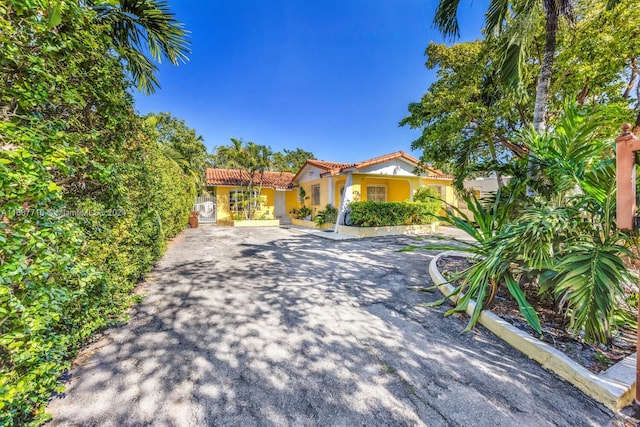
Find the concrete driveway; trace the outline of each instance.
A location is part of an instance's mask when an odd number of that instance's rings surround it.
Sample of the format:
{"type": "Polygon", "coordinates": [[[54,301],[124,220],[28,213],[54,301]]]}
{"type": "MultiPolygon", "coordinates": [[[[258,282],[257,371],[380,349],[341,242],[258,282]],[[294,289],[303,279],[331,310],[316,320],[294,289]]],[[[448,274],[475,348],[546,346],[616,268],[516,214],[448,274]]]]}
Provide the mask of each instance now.
{"type": "Polygon", "coordinates": [[[400,253],[396,251],[412,240],[408,236],[334,242],[288,229],[203,227],[186,231],[176,240],[144,286],[145,300],[135,309],[127,326],[111,329],[79,356],[64,396],[53,399],[47,410],[53,415],[52,425],[153,425],[200,426],[305,425],[552,426],[607,425],[613,416],[609,411],[483,330],[461,335],[464,321],[441,316],[446,307],[430,308],[419,305],[440,297],[407,289],[431,284],[427,272],[431,253],[400,253]]]}

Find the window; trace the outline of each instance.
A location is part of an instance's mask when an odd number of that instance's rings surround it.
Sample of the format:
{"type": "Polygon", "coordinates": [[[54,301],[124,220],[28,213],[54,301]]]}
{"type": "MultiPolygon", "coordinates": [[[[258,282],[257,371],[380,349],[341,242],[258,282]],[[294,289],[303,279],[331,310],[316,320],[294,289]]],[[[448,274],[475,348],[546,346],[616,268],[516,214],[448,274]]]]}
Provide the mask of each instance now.
{"type": "Polygon", "coordinates": [[[312,191],[312,205],[320,205],[320,185],[318,184],[314,184],[316,185],[312,185],[311,189],[312,191]]]}
{"type": "Polygon", "coordinates": [[[232,190],[229,194],[229,211],[233,213],[241,213],[246,211],[248,206],[251,198],[251,200],[253,211],[259,207],[259,201],[258,192],[256,191],[253,192],[253,197],[249,197],[250,195],[249,190],[232,190]]]}
{"type": "Polygon", "coordinates": [[[372,201],[386,202],[386,187],[384,186],[367,186],[367,200],[372,201]]]}

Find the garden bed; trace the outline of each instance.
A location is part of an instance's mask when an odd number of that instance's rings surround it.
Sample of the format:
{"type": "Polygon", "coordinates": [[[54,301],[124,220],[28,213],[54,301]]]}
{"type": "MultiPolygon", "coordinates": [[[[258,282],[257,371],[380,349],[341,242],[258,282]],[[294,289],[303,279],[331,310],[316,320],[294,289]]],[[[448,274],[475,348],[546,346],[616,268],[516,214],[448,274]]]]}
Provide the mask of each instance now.
{"type": "MultiPolygon", "coordinates": [[[[601,372],[635,352],[636,342],[636,331],[628,328],[622,328],[620,335],[616,336],[608,346],[597,346],[582,342],[571,335],[565,328],[565,319],[554,311],[553,302],[539,297],[536,289],[525,287],[524,291],[527,299],[537,312],[541,323],[543,334],[542,341],[561,351],[573,360],[596,374],[601,372]]],[[[517,303],[505,289],[501,287],[492,303],[487,309],[521,330],[522,330],[537,338],[537,334],[526,322],[518,307],[517,303]]],[[[440,272],[447,278],[447,273],[451,273],[464,270],[471,265],[470,260],[464,257],[456,256],[447,256],[439,259],[437,266],[440,272]]]]}
{"type": "MultiPolygon", "coordinates": [[[[635,390],[635,330],[625,329],[607,346],[595,346],[584,343],[574,337],[563,328],[563,319],[559,318],[549,303],[537,297],[537,293],[525,289],[527,297],[539,316],[543,332],[543,340],[538,339],[537,335],[527,324],[510,295],[498,294],[489,310],[484,310],[478,322],[520,351],[612,409],[618,410],[632,401],[635,390]]],[[[453,289],[444,276],[448,276],[469,266],[469,260],[465,257],[446,253],[435,257],[430,266],[431,277],[442,292],[448,296],[453,289]]],[[[471,312],[476,305],[471,301],[467,313],[471,312]]]]}

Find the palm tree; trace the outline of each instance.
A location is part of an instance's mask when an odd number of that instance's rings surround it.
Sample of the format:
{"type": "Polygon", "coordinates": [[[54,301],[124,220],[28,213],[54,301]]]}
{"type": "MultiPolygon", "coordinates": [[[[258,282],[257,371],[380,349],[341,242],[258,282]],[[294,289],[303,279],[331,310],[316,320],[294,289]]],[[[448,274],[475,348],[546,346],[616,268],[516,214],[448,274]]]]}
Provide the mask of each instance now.
{"type": "Polygon", "coordinates": [[[252,218],[259,198],[261,193],[265,171],[269,170],[271,165],[272,153],[270,147],[254,143],[250,141],[246,142],[235,138],[231,138],[231,145],[218,148],[218,154],[222,154],[224,158],[228,159],[229,165],[240,169],[241,179],[244,182],[246,173],[247,190],[245,200],[246,204],[245,215],[248,220],[252,218]],[[256,184],[258,188],[256,191],[256,184]]]}
{"type": "Polygon", "coordinates": [[[127,69],[130,73],[139,90],[147,94],[152,93],[160,86],[155,74],[157,67],[153,61],[160,63],[163,58],[168,59],[174,66],[187,61],[190,51],[188,47],[189,43],[186,39],[187,32],[171,12],[167,1],[161,0],[119,0],[115,1],[93,0],[88,0],[85,4],[96,12],[96,21],[110,26],[110,33],[116,53],[125,61],[127,69]],[[147,50],[150,57],[145,54],[147,50]]]}
{"type": "MultiPolygon", "coordinates": [[[[517,2],[506,0],[491,0],[486,15],[486,30],[488,35],[505,34],[510,26],[512,30],[504,47],[504,58],[502,69],[503,78],[512,83],[519,80],[525,50],[528,41],[536,30],[537,18],[544,11],[545,25],[545,42],[543,56],[537,84],[533,118],[533,127],[538,133],[546,130],[546,121],[547,105],[556,49],[559,22],[561,18],[567,19],[570,23],[574,23],[573,8],[574,0],[526,0],[517,2]]],[[[460,0],[440,0],[435,15],[434,24],[444,35],[454,38],[459,37],[459,27],[457,15],[460,0]]]]}

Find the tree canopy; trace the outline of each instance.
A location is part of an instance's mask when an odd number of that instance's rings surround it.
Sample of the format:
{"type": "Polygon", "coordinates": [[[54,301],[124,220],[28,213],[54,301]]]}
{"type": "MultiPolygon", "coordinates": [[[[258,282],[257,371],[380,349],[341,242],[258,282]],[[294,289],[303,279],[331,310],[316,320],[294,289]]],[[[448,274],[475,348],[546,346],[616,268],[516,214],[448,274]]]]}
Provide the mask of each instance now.
{"type": "MultiPolygon", "coordinates": [[[[285,149],[281,152],[272,152],[270,147],[263,146],[265,150],[269,150],[267,170],[282,172],[296,173],[304,164],[307,159],[315,159],[314,153],[298,148],[294,150],[285,149]]],[[[211,156],[214,167],[221,168],[237,168],[238,161],[233,156],[235,141],[240,141],[232,138],[232,145],[220,146],[215,147],[211,156]]]]}
{"type": "Polygon", "coordinates": [[[274,152],[271,169],[275,171],[295,173],[304,165],[307,159],[316,159],[313,153],[304,150],[300,148],[296,148],[295,150],[284,149],[283,152],[274,152]]]}
{"type": "MultiPolygon", "coordinates": [[[[422,151],[421,160],[456,174],[460,179],[477,174],[523,174],[522,164],[516,160],[528,156],[528,148],[517,142],[516,136],[521,130],[533,126],[533,114],[539,73],[544,54],[545,28],[540,23],[531,35],[528,48],[523,53],[521,68],[521,83],[517,86],[511,85],[500,77],[507,33],[472,42],[447,45],[432,43],[426,49],[426,67],[437,70],[437,79],[428,89],[420,101],[408,105],[409,114],[399,124],[422,130],[422,134],[411,146],[422,151]]],[[[556,54],[547,104],[546,118],[553,129],[566,103],[576,102],[585,107],[606,106],[613,129],[625,121],[632,121],[640,126],[640,106],[638,102],[638,62],[640,58],[640,21],[632,16],[635,9],[631,0],[617,2],[612,8],[603,0],[581,0],[572,3],[575,19],[573,26],[563,24],[559,26],[555,50],[556,54]]]]}

